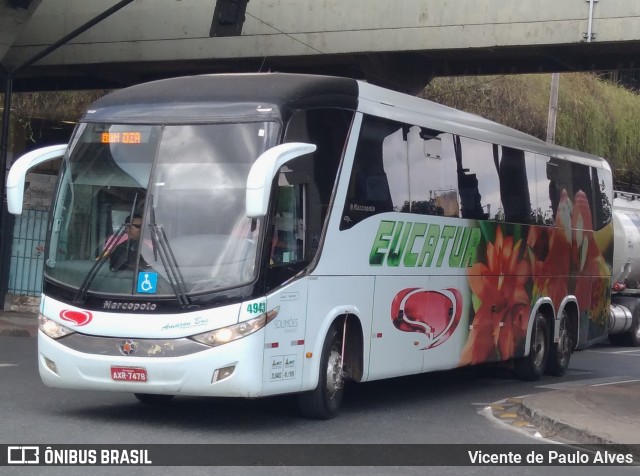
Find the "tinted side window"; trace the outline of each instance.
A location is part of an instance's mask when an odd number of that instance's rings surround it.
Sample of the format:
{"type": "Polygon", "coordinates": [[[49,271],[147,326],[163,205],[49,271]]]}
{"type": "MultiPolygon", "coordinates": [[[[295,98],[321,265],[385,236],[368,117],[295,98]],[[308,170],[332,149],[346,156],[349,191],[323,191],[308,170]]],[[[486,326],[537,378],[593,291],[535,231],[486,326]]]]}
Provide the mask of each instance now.
{"type": "Polygon", "coordinates": [[[458,187],[460,198],[462,218],[479,219],[504,220],[504,213],[500,200],[500,185],[493,144],[457,136],[454,136],[454,147],[457,169],[458,187]]]}
{"type": "Polygon", "coordinates": [[[408,137],[410,207],[408,211],[412,213],[453,217],[459,217],[459,203],[458,203],[456,166],[455,157],[453,153],[453,139],[451,135],[415,126],[410,129],[408,137]]]}
{"type": "Polygon", "coordinates": [[[369,116],[364,116],[357,147],[340,229],[348,229],[363,220],[376,214],[393,211],[400,211],[409,204],[408,188],[407,141],[402,124],[392,121],[369,116]]]}
{"type": "Polygon", "coordinates": [[[550,159],[544,156],[535,155],[535,178],[536,204],[534,208],[534,224],[552,226],[555,222],[555,215],[557,207],[557,191],[554,183],[551,178],[555,169],[554,165],[549,165],[550,159]]]}
{"type": "Polygon", "coordinates": [[[600,230],[611,221],[612,215],[612,205],[609,198],[612,194],[612,186],[611,175],[609,171],[601,169],[592,168],[592,172],[594,188],[594,205],[593,209],[594,215],[594,230],[600,230]]]}
{"type": "Polygon", "coordinates": [[[551,157],[546,163],[546,174],[549,181],[549,197],[552,209],[553,225],[558,225],[558,210],[560,203],[565,200],[569,200],[573,201],[573,177],[571,163],[559,160],[551,157]]]}
{"type": "Polygon", "coordinates": [[[505,147],[494,146],[494,154],[498,148],[499,162],[500,194],[502,203],[504,207],[504,220],[507,222],[526,224],[531,223],[531,199],[529,187],[529,182],[525,157],[526,153],[522,150],[505,147]]]}

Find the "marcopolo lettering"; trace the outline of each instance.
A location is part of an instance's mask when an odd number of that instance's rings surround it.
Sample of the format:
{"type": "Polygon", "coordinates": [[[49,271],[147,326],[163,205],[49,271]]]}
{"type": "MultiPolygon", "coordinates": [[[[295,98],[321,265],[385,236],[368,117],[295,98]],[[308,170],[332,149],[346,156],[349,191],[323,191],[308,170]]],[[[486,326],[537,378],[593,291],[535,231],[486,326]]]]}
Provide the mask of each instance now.
{"type": "Polygon", "coordinates": [[[369,262],[371,266],[408,267],[440,267],[444,264],[454,268],[465,268],[473,265],[476,259],[476,253],[481,240],[481,232],[479,228],[460,226],[431,224],[415,222],[390,221],[384,220],[380,224],[370,253],[369,262]]]}
{"type": "Polygon", "coordinates": [[[103,304],[103,309],[117,310],[132,311],[151,311],[155,310],[158,306],[154,303],[148,302],[114,302],[109,300],[105,300],[103,304]]]}

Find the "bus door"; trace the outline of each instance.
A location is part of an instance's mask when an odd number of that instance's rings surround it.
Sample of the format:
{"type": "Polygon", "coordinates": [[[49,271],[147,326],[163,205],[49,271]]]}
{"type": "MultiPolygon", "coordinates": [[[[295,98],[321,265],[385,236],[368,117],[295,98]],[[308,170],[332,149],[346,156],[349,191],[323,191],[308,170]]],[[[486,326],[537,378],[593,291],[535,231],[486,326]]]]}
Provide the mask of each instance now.
{"type": "Polygon", "coordinates": [[[283,166],[278,174],[274,205],[269,218],[268,248],[269,258],[266,271],[268,287],[274,291],[267,295],[266,310],[278,309],[278,313],[274,320],[266,326],[263,380],[264,395],[299,391],[302,383],[302,370],[304,347],[308,280],[299,274],[309,265],[309,247],[307,211],[307,178],[304,174],[296,173],[295,167],[283,166]]]}

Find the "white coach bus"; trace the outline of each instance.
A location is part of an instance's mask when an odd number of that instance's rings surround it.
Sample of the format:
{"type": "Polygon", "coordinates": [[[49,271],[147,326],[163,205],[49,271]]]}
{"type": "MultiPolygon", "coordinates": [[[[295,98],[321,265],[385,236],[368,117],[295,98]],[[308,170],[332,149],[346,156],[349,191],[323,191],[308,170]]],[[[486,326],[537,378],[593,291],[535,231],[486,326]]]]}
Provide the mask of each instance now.
{"type": "Polygon", "coordinates": [[[516,377],[527,379],[564,373],[573,350],[606,336],[611,283],[612,242],[612,181],[610,168],[602,158],[557,147],[472,114],[347,78],[270,73],[184,77],[143,84],[114,92],[95,102],[82,118],[68,146],[54,146],[27,154],[14,164],[7,185],[10,212],[20,214],[26,170],[43,161],[64,155],[48,231],[38,339],[38,362],[43,383],[53,387],[130,392],[143,402],[165,401],[175,395],[252,397],[297,393],[304,416],[327,419],[338,413],[346,381],[360,382],[489,362],[511,361],[516,377]]]}

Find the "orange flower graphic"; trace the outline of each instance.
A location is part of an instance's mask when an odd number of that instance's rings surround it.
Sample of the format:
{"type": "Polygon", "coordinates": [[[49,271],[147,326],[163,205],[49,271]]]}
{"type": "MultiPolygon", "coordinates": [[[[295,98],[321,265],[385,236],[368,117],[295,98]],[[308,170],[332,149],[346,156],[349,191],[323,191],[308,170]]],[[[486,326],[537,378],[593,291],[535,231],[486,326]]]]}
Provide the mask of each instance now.
{"type": "Polygon", "coordinates": [[[546,296],[550,297],[555,308],[558,309],[562,301],[569,293],[569,277],[571,270],[572,241],[571,220],[573,208],[567,192],[563,189],[559,202],[556,218],[556,228],[534,226],[529,228],[527,240],[533,275],[534,283],[533,297],[546,296]]]}
{"type": "Polygon", "coordinates": [[[580,310],[593,309],[593,299],[597,297],[591,295],[593,286],[589,277],[599,278],[608,275],[609,271],[603,256],[596,243],[593,230],[592,217],[588,199],[584,192],[578,191],[575,196],[574,211],[572,215],[572,227],[574,231],[573,250],[572,257],[575,273],[577,277],[575,293],[580,310]]]}
{"type": "Polygon", "coordinates": [[[524,287],[530,275],[530,266],[528,261],[522,257],[521,248],[523,244],[521,239],[514,243],[514,237],[503,235],[502,228],[497,226],[495,241],[487,244],[486,263],[476,263],[470,268],[468,279],[472,292],[480,302],[473,321],[473,325],[461,357],[461,364],[472,364],[499,359],[507,359],[513,356],[517,343],[526,337],[528,308],[530,304],[530,299],[524,287]]]}

